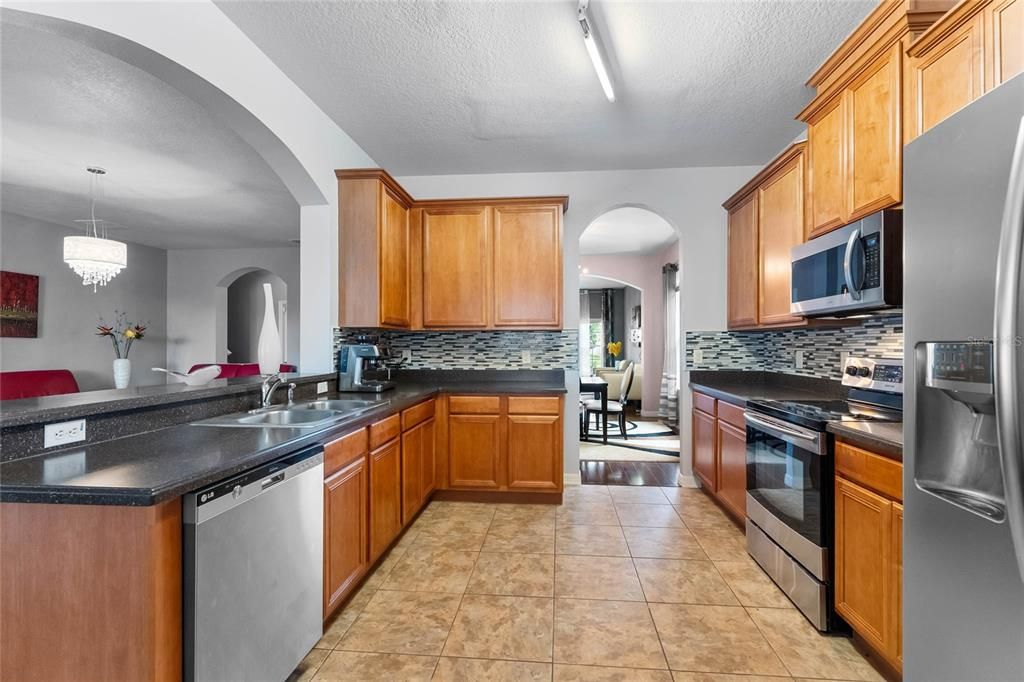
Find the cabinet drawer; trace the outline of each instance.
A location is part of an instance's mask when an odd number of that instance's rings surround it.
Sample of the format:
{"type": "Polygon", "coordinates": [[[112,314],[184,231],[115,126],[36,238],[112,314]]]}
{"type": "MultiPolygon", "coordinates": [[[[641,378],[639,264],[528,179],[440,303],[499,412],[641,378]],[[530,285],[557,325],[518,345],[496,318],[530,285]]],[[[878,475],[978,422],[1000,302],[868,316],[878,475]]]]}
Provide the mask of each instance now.
{"type": "Polygon", "coordinates": [[[557,415],[560,413],[560,398],[556,397],[508,397],[508,414],[557,415]]]}
{"type": "Polygon", "coordinates": [[[368,452],[368,438],[367,429],[364,428],[344,436],[325,445],[324,462],[324,475],[325,479],[329,476],[357,458],[368,452]]]}
{"type": "Polygon", "coordinates": [[[716,416],[716,399],[704,394],[695,391],[693,394],[693,408],[701,411],[712,416],[716,416]]]}
{"type": "Polygon", "coordinates": [[[500,397],[496,396],[451,396],[449,399],[449,414],[500,414],[500,397]]]}
{"type": "Polygon", "coordinates": [[[836,467],[837,474],[898,501],[902,501],[902,480],[903,468],[901,463],[842,442],[837,442],[835,447],[836,467]]]}
{"type": "Polygon", "coordinates": [[[390,441],[398,437],[401,431],[401,421],[399,414],[394,414],[369,426],[369,448],[373,450],[390,441]]]}
{"type": "Polygon", "coordinates": [[[435,400],[431,399],[403,411],[401,417],[403,431],[408,430],[428,419],[434,416],[435,410],[435,400]]]}
{"type": "Polygon", "coordinates": [[[717,415],[718,419],[727,423],[739,429],[745,430],[744,409],[733,404],[722,401],[718,401],[717,410],[717,415]]]}

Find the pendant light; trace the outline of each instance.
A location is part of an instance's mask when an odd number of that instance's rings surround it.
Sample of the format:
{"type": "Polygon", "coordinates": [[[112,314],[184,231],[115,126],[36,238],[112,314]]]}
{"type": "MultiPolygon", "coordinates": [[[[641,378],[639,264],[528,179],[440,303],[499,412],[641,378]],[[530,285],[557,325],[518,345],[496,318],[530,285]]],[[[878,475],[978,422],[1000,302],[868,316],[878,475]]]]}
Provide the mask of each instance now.
{"type": "Polygon", "coordinates": [[[108,239],[106,223],[96,218],[95,211],[97,184],[106,172],[103,168],[92,166],[86,169],[90,174],[90,193],[91,205],[90,218],[74,221],[86,224],[85,235],[65,236],[63,243],[63,259],[78,276],[82,277],[84,286],[92,285],[95,293],[98,285],[104,286],[127,266],[127,247],[125,243],[108,239]]]}

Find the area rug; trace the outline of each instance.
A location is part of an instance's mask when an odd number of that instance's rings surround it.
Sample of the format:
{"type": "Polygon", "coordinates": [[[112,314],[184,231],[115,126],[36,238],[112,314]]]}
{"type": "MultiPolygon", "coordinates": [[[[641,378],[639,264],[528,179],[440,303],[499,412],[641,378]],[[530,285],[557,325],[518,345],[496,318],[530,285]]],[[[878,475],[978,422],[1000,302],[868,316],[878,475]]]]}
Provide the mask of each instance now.
{"type": "MultiPolygon", "coordinates": [[[[628,440],[621,437],[616,426],[609,425],[608,444],[624,448],[643,451],[661,455],[670,455],[677,459],[680,451],[680,444],[679,435],[675,433],[665,424],[659,421],[629,421],[627,427],[628,440]]],[[[592,425],[590,431],[591,442],[599,442],[601,437],[600,429],[592,425]]],[[[639,461],[661,461],[659,460],[635,460],[639,461]]]]}
{"type": "Polygon", "coordinates": [[[580,441],[580,460],[585,461],[609,461],[632,462],[655,462],[678,463],[680,458],[676,455],[668,455],[632,448],[627,448],[614,445],[604,445],[599,442],[580,441]]]}

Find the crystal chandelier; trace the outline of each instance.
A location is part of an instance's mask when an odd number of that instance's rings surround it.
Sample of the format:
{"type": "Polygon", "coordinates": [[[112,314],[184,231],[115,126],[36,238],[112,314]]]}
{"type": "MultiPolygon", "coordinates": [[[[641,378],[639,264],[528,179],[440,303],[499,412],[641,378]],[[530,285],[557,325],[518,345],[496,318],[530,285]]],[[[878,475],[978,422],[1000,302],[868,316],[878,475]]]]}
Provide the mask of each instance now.
{"type": "Polygon", "coordinates": [[[63,259],[75,273],[83,279],[83,285],[87,286],[92,285],[95,293],[98,285],[104,286],[127,266],[127,247],[125,243],[108,239],[106,235],[107,223],[95,217],[95,208],[98,179],[107,172],[99,167],[89,167],[85,169],[91,174],[90,184],[91,212],[89,219],[74,221],[86,224],[86,234],[82,236],[75,235],[65,237],[63,243],[63,259]]]}

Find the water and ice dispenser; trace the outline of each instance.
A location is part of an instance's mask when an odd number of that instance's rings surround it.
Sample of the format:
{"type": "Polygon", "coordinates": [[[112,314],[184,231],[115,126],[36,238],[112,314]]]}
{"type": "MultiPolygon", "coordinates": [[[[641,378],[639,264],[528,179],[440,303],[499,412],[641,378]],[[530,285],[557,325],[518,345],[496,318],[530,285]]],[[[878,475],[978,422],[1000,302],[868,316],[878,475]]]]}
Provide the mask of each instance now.
{"type": "Polygon", "coordinates": [[[955,341],[923,343],[916,346],[917,377],[914,479],[917,488],[994,522],[1003,522],[1006,512],[996,424],[993,373],[992,344],[988,342],[955,341]]]}

